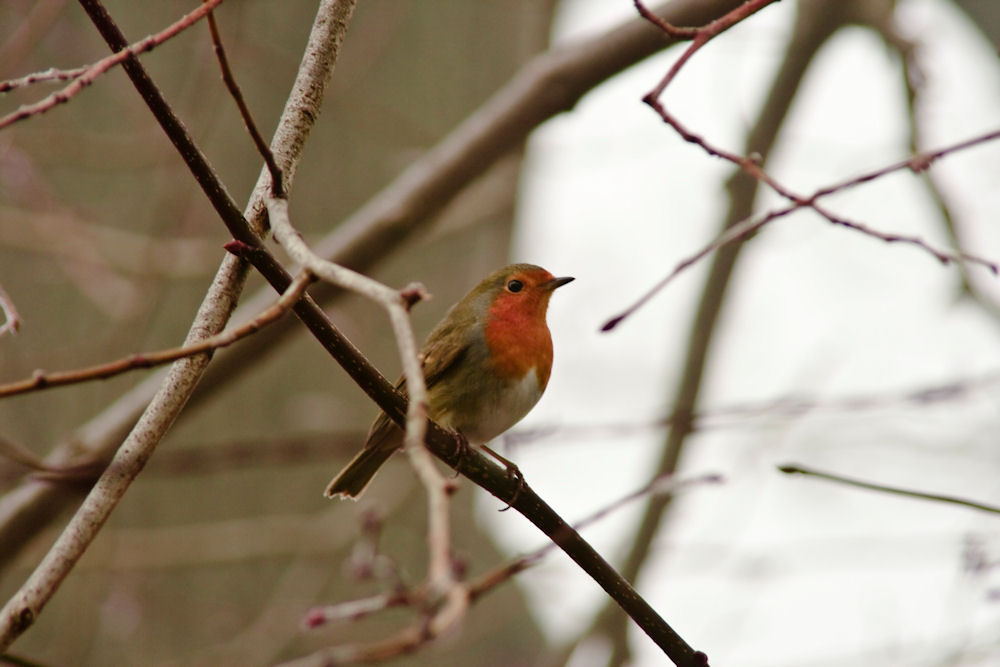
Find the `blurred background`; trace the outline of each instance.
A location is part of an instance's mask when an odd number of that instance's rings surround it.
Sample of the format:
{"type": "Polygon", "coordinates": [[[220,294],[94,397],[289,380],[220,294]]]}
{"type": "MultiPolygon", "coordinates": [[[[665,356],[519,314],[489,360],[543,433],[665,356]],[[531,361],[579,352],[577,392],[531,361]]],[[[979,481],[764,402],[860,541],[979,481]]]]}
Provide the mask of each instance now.
{"type": "MultiPolygon", "coordinates": [[[[640,101],[680,53],[676,46],[611,79],[536,132],[370,270],[391,286],[421,280],[435,297],[413,311],[420,336],[484,274],[509,261],[530,261],[578,280],[553,298],[549,316],[557,357],[546,396],[522,424],[496,444],[516,461],[533,487],[569,521],[603,508],[676,462],[681,479],[720,473],[726,481],[634,503],[584,532],[689,642],[721,666],[988,665],[1000,661],[1000,526],[996,515],[780,474],[775,466],[789,461],[875,482],[1000,504],[998,279],[980,266],[943,265],[922,248],[877,240],[802,211],[772,223],[751,240],[702,260],[609,334],[598,328],[716,236],[725,220],[779,208],[783,201],[681,139],[640,101]],[[686,403],[696,411],[690,434],[663,421],[686,403]]],[[[366,516],[381,517],[381,548],[415,584],[426,570],[424,496],[402,456],[387,466],[359,504],[330,502],[320,495],[327,481],[358,448],[376,409],[291,317],[287,325],[219,353],[199,391],[80,564],[12,652],[44,664],[271,664],[334,642],[383,637],[412,619],[406,610],[303,634],[299,622],[309,606],[377,593],[384,584],[356,579],[350,561],[366,516]]],[[[122,72],[115,69],[70,102],[0,132],[0,282],[24,320],[17,336],[0,336],[0,383],[180,344],[230,237],[122,72]]],[[[772,5],[699,51],[665,93],[666,107],[707,141],[737,153],[762,152],[770,175],[802,194],[1000,126],[1000,9],[992,2],[799,0],[772,5]]],[[[291,194],[293,222],[316,244],[454,128],[535,56],[551,48],[572,48],[636,17],[628,0],[482,2],[375,0],[358,7],[291,194]]],[[[467,665],[662,665],[662,656],[569,561],[556,553],[477,603],[458,632],[396,663],[467,665]]],[[[923,175],[904,170],[829,198],[830,210],[883,232],[918,237],[932,245],[1000,261],[1000,149],[992,142],[946,157],[923,175]]],[[[205,25],[198,25],[141,58],[239,202],[245,202],[261,167],[218,73],[205,25]]],[[[235,74],[265,136],[274,128],[301,56],[316,3],[255,1],[223,4],[216,14],[235,74]]],[[[110,424],[157,374],[139,370],[113,379],[0,400],[0,436],[42,454],[122,430],[110,424]]],[[[94,62],[107,50],[79,6],[60,0],[0,4],[0,80],[94,62]]],[[[14,463],[0,463],[0,591],[5,601],[27,577],[83,496],[84,484],[54,486],[22,526],[9,517],[34,482],[14,463]]],[[[532,525],[467,483],[453,501],[456,552],[471,577],[544,543],[532,525]]],[[[343,296],[325,303],[333,321],[391,378],[400,372],[387,322],[379,307],[343,296]]],[[[191,3],[115,3],[107,7],[131,41],[157,31],[191,9],[191,3]]],[[[41,83],[4,94],[2,114],[56,89],[41,83]]],[[[245,300],[267,292],[254,276],[245,300]]]]}

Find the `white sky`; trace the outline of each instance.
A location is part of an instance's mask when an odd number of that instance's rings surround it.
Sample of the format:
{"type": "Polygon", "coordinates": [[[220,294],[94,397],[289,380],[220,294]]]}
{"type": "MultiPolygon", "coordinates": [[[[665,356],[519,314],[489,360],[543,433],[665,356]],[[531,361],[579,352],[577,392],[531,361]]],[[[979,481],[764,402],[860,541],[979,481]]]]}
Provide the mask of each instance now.
{"type": "MultiPolygon", "coordinates": [[[[1000,602],[988,596],[1000,587],[1000,573],[977,578],[962,571],[964,543],[981,538],[1000,559],[1000,517],[777,474],[775,464],[794,461],[846,475],[1000,504],[1000,455],[995,438],[1000,426],[1000,386],[995,382],[952,402],[752,419],[690,438],[683,464],[684,474],[723,473],[728,483],[689,490],[676,506],[638,589],[690,643],[726,667],[869,665],[985,665],[1000,660],[1000,602]]],[[[681,140],[639,101],[677,56],[675,50],[633,69],[590,94],[575,111],[546,124],[532,139],[523,187],[514,259],[534,262],[578,280],[557,294],[549,311],[557,357],[546,396],[518,430],[543,425],[645,424],[664,414],[676,382],[691,316],[707,263],[686,273],[611,335],[597,328],[711,238],[726,204],[722,185],[730,169],[681,140]]],[[[743,252],[706,377],[703,405],[718,406],[790,396],[827,398],[909,390],[1000,370],[997,324],[972,304],[955,299],[959,274],[921,251],[834,228],[813,214],[801,213],[773,224],[743,252]]],[[[898,63],[874,34],[855,28],[843,33],[819,55],[768,169],[779,181],[804,192],[906,157],[907,130],[898,63]]],[[[681,120],[714,143],[738,152],[787,39],[796,3],[778,3],[699,52],[670,88],[664,101],[681,120]]],[[[922,108],[932,148],[1000,126],[1000,75],[995,52],[944,1],[905,0],[903,30],[921,43],[928,82],[922,108]]],[[[512,454],[534,488],[570,521],[583,516],[646,482],[664,434],[641,428],[621,435],[568,433],[517,448],[512,454]]],[[[979,255],[1000,261],[1000,145],[993,142],[935,165],[979,255]]],[[[834,211],[882,230],[919,235],[930,243],[947,244],[919,178],[903,173],[829,200],[834,211]]],[[[599,589],[560,554],[520,578],[552,639],[568,639],[587,626],[604,599],[599,589]]],[[[565,2],[555,28],[559,40],[602,29],[634,14],[629,1],[577,0],[565,2]]],[[[609,517],[584,533],[612,563],[620,559],[640,513],[638,505],[609,517]]],[[[513,554],[543,542],[535,529],[485,498],[479,510],[513,554]]],[[[637,665],[663,665],[657,649],[636,630],[637,665]]],[[[601,664],[599,648],[577,654],[574,666],[601,664]]],[[[978,279],[999,296],[998,282],[979,270],[978,279]]]]}

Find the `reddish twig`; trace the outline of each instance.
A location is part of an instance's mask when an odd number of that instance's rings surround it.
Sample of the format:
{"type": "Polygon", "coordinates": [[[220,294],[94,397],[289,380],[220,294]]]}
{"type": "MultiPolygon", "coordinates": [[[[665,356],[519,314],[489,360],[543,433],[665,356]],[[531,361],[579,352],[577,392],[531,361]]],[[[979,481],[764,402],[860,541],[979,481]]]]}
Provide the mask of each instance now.
{"type": "Polygon", "coordinates": [[[163,30],[98,61],[88,67],[67,86],[35,103],[22,106],[16,110],[0,118],[0,129],[32,116],[40,114],[68,101],[92,83],[100,75],[129,58],[150,50],[170,39],[195,23],[209,13],[223,0],[205,0],[204,4],[194,10],[163,30]]]}
{"type": "Polygon", "coordinates": [[[608,320],[602,327],[601,331],[609,331],[652,298],[681,272],[718,248],[730,242],[745,239],[769,222],[800,208],[810,208],[831,223],[857,231],[889,243],[905,243],[921,248],[943,263],[973,263],[982,265],[996,275],[1000,270],[997,263],[962,252],[947,252],[932,246],[919,237],[881,232],[865,224],[848,220],[833,213],[816,203],[818,199],[876,179],[903,168],[919,173],[928,169],[934,162],[947,154],[1000,138],[999,129],[939,150],[919,154],[882,168],[815,191],[810,197],[802,197],[768,175],[758,154],[744,156],[717,147],[689,129],[667,110],[660,98],[669,84],[692,55],[711,39],[770,4],[774,0],[750,0],[701,28],[678,28],[658,17],[647,9],[640,0],[633,0],[640,15],[673,38],[692,39],[692,43],[673,64],[658,85],[643,97],[643,102],[651,108],[687,142],[697,145],[709,155],[726,160],[791,202],[791,206],[768,213],[761,218],[749,219],[724,232],[713,242],[691,257],[680,262],[674,270],[620,314],[608,320]]]}
{"type": "Polygon", "coordinates": [[[37,370],[31,378],[0,385],[0,398],[60,386],[107,378],[132,370],[158,366],[230,345],[250,335],[278,319],[288,311],[300,297],[311,281],[311,276],[303,271],[272,306],[244,325],[222,332],[191,345],[153,352],[134,354],[115,361],[75,370],[47,373],[37,370]]]}
{"type": "Polygon", "coordinates": [[[272,190],[275,196],[281,197],[285,195],[282,173],[276,162],[272,151],[259,131],[233,74],[227,58],[213,13],[209,12],[207,18],[214,51],[219,64],[223,80],[235,102],[245,125],[258,151],[264,160],[272,179],[272,190]]]}
{"type": "Polygon", "coordinates": [[[1000,266],[997,262],[963,252],[951,252],[936,248],[917,236],[885,233],[864,224],[848,220],[833,213],[817,203],[822,198],[873,181],[890,173],[904,169],[920,172],[936,160],[953,153],[1000,138],[1000,130],[996,130],[932,151],[915,156],[817,190],[808,196],[798,195],[771,179],[753,157],[743,157],[715,147],[699,136],[689,132],[664,110],[670,124],[689,142],[697,144],[709,154],[732,162],[791,201],[790,205],[743,221],[725,230],[715,239],[697,252],[679,262],[671,272],[652,287],[622,312],[611,318],[601,327],[601,331],[610,331],[651,299],[683,271],[726,244],[745,239],[770,222],[803,208],[810,208],[834,225],[851,229],[888,243],[901,243],[915,246],[930,254],[942,263],[969,263],[981,265],[995,275],[1000,274],[1000,266]]]}
{"type": "Polygon", "coordinates": [[[777,0],[749,0],[722,16],[699,28],[678,28],[657,16],[645,7],[640,0],[633,1],[641,16],[655,25],[671,37],[678,39],[691,39],[692,43],[688,47],[673,65],[661,81],[649,95],[652,101],[657,100],[685,63],[704,45],[723,32],[777,0]]]}
{"type": "Polygon", "coordinates": [[[0,93],[5,93],[20,88],[26,87],[38,83],[57,81],[64,81],[76,79],[87,71],[87,66],[66,70],[62,70],[54,68],[50,68],[44,71],[31,74],[15,79],[11,79],[0,82],[0,93]]]}
{"type": "Polygon", "coordinates": [[[996,129],[938,149],[917,154],[889,165],[816,191],[811,199],[823,197],[876,179],[888,174],[905,168],[917,173],[925,171],[935,162],[941,158],[953,153],[968,149],[1000,138],[1000,129],[996,129]]]}

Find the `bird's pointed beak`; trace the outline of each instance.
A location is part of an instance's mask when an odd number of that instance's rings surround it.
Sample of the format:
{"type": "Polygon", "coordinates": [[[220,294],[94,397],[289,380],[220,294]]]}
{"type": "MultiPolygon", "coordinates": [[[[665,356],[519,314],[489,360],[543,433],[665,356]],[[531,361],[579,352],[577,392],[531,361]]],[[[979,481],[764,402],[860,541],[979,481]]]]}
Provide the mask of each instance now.
{"type": "Polygon", "coordinates": [[[548,281],[541,286],[548,291],[552,291],[574,280],[574,277],[560,277],[558,278],[554,278],[548,281]]]}

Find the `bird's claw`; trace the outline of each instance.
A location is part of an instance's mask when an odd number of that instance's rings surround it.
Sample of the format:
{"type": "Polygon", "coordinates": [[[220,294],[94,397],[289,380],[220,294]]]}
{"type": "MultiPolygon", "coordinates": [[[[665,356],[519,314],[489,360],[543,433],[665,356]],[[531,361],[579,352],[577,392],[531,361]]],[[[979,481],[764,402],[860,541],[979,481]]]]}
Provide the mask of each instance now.
{"type": "Polygon", "coordinates": [[[517,486],[513,494],[506,507],[502,508],[501,512],[509,510],[517,501],[522,490],[525,485],[524,477],[516,464],[484,445],[483,450],[489,454],[504,466],[508,480],[516,479],[517,486]]]}

